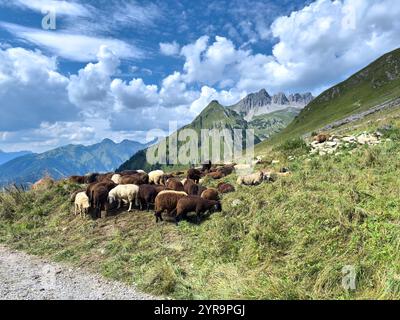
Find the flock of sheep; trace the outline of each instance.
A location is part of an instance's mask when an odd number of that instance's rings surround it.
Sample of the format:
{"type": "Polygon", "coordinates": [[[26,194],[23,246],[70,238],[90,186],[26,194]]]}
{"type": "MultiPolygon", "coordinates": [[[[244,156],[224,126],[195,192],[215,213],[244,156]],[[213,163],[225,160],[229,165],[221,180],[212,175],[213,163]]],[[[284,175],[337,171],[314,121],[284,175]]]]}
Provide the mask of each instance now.
{"type": "MultiPolygon", "coordinates": [[[[71,200],[75,205],[75,215],[85,216],[90,210],[96,218],[101,218],[102,211],[108,212],[112,208],[121,208],[124,204],[128,205],[128,212],[131,212],[134,206],[140,210],[148,210],[154,208],[156,222],[162,221],[164,212],[177,223],[186,217],[190,213],[195,213],[199,222],[202,214],[222,211],[220,195],[235,191],[235,187],[226,183],[219,183],[217,189],[202,186],[202,181],[206,176],[215,179],[219,179],[244,169],[244,165],[213,165],[209,162],[200,168],[187,170],[186,178],[182,179],[180,177],[184,176],[184,172],[178,172],[167,174],[160,170],[147,173],[141,170],[124,171],[120,173],[96,174],[89,174],[85,176],[73,176],[69,178],[70,182],[87,185],[86,189],[77,191],[71,196],[71,200]]],[[[237,181],[238,185],[257,185],[266,180],[272,181],[271,175],[261,171],[253,174],[239,176],[237,181]]]]}

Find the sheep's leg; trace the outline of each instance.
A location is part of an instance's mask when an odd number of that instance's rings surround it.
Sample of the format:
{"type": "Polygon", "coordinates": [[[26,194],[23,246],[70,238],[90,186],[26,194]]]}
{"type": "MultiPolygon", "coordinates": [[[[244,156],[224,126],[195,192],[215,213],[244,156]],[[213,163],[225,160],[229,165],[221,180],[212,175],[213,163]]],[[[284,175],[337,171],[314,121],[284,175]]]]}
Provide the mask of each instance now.
{"type": "Polygon", "coordinates": [[[74,210],[74,215],[77,216],[77,206],[75,203],[74,210]]]}
{"type": "Polygon", "coordinates": [[[129,207],[128,212],[131,212],[132,210],[132,206],[133,202],[131,201],[129,201],[129,207]]]}

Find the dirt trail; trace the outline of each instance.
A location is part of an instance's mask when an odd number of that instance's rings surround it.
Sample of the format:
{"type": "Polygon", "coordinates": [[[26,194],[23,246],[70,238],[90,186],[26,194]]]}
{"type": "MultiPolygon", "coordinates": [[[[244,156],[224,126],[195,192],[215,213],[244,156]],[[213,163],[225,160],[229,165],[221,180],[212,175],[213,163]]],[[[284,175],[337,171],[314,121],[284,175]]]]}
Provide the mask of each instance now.
{"type": "Polygon", "coordinates": [[[13,251],[4,247],[0,246],[0,300],[67,300],[145,300],[154,299],[153,297],[139,292],[133,287],[118,282],[105,280],[103,277],[91,273],[82,269],[70,268],[61,264],[47,262],[39,258],[30,256],[23,253],[13,251]]]}

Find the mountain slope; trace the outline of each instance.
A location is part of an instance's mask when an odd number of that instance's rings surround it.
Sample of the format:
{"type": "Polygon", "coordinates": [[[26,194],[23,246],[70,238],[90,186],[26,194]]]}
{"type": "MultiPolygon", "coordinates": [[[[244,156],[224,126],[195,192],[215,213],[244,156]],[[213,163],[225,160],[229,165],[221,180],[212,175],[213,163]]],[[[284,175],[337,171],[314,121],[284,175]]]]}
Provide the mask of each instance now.
{"type": "Polygon", "coordinates": [[[267,114],[256,116],[249,122],[249,127],[255,129],[255,135],[263,141],[278,133],[288,126],[301,111],[301,109],[297,108],[289,107],[289,108],[277,111],[267,114]]]}
{"type": "Polygon", "coordinates": [[[12,183],[32,183],[43,177],[46,173],[57,179],[72,175],[82,175],[91,172],[106,172],[115,170],[119,165],[128,159],[134,153],[148,146],[137,142],[125,140],[118,144],[106,138],[100,143],[91,146],[75,145],[69,145],[62,147],[40,154],[31,154],[20,157],[0,166],[0,185],[12,183]]]}
{"type": "MultiPolygon", "coordinates": [[[[194,129],[200,138],[201,136],[201,129],[217,129],[219,130],[226,129],[234,134],[234,130],[241,130],[243,139],[241,143],[245,144],[245,131],[250,127],[247,121],[234,111],[221,105],[218,101],[212,101],[194,120],[192,123],[178,130],[177,134],[186,129],[194,129]]],[[[146,149],[136,154],[118,169],[120,171],[124,170],[141,169],[148,170],[158,168],[161,166],[147,164],[146,158],[146,149]]],[[[259,138],[255,136],[255,143],[262,142],[259,138]]],[[[184,143],[178,143],[178,148],[184,143]]],[[[221,144],[221,152],[223,148],[221,144]]],[[[199,143],[199,150],[201,146],[199,143]]]]}
{"type": "Polygon", "coordinates": [[[270,113],[277,111],[286,109],[289,107],[301,109],[305,107],[309,103],[314,99],[311,93],[301,94],[298,93],[289,95],[288,97],[283,93],[279,93],[275,95],[271,96],[268,93],[264,88],[257,93],[250,94],[236,104],[232,106],[228,107],[238,113],[248,121],[252,121],[254,117],[265,114],[270,113]]]}
{"type": "Polygon", "coordinates": [[[272,138],[271,141],[267,141],[258,146],[261,148],[266,145],[271,144],[294,137],[303,135],[319,129],[333,122],[344,118],[350,115],[364,111],[380,104],[400,97],[400,49],[395,50],[386,54],[349,78],[341,83],[325,91],[311,102],[299,115],[295,120],[280,133],[272,138]]]}
{"type": "Polygon", "coordinates": [[[0,165],[17,158],[28,154],[29,154],[33,153],[29,151],[11,152],[5,152],[1,150],[0,151],[0,165]]]}

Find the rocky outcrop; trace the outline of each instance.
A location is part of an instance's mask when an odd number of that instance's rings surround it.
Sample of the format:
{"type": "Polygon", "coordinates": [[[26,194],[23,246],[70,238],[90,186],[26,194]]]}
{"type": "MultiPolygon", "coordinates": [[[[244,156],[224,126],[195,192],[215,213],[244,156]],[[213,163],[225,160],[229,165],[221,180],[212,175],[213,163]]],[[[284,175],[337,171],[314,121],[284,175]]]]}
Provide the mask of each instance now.
{"type": "Polygon", "coordinates": [[[264,88],[257,93],[250,94],[243,99],[238,103],[234,105],[229,107],[238,113],[248,121],[250,121],[256,116],[267,114],[277,111],[285,109],[291,107],[300,109],[304,108],[307,104],[311,102],[314,98],[311,93],[300,94],[298,93],[292,94],[288,96],[282,92],[276,94],[271,96],[264,88]]]}

